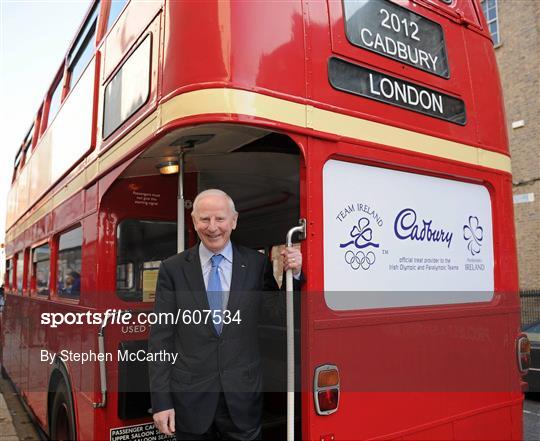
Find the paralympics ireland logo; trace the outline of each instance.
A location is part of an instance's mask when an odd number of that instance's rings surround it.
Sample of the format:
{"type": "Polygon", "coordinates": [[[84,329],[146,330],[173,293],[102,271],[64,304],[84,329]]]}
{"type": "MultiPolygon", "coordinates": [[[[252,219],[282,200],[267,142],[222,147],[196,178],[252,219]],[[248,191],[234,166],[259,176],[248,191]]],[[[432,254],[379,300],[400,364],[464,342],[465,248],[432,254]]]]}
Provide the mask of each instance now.
{"type": "Polygon", "coordinates": [[[376,256],[373,250],[379,248],[379,243],[374,242],[372,225],[376,224],[382,227],[382,220],[378,214],[367,206],[360,203],[348,205],[349,210],[346,214],[350,214],[354,211],[362,211],[361,216],[351,229],[347,240],[339,244],[340,249],[347,249],[344,255],[345,262],[354,270],[362,269],[367,270],[376,262],[376,256]]]}
{"type": "Polygon", "coordinates": [[[467,240],[467,247],[472,256],[480,253],[482,245],[483,235],[483,229],[480,225],[478,217],[474,216],[469,216],[468,224],[463,226],[463,237],[466,242],[467,240]]]}

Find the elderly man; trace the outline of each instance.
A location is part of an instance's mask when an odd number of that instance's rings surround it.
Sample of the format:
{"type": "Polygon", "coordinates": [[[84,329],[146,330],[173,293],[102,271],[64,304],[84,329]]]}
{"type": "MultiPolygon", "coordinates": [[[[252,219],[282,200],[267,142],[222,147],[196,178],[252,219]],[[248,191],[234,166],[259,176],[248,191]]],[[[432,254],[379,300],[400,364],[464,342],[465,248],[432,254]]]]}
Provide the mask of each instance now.
{"type": "MultiPolygon", "coordinates": [[[[238,216],[231,198],[224,192],[214,189],[201,192],[194,201],[192,216],[194,225],[201,243],[162,262],[159,272],[156,292],[155,313],[176,313],[181,309],[180,324],[160,323],[152,326],[149,341],[149,352],[165,351],[179,355],[174,365],[167,362],[151,362],[149,368],[154,422],[161,432],[168,435],[175,433],[178,440],[226,439],[247,440],[260,439],[262,410],[262,381],[257,333],[259,311],[263,301],[261,291],[278,291],[270,262],[259,252],[230,243],[230,234],[236,227],[238,216]]],[[[288,248],[282,253],[285,270],[292,269],[295,279],[295,289],[299,289],[302,259],[302,255],[297,249],[288,248]]]]}

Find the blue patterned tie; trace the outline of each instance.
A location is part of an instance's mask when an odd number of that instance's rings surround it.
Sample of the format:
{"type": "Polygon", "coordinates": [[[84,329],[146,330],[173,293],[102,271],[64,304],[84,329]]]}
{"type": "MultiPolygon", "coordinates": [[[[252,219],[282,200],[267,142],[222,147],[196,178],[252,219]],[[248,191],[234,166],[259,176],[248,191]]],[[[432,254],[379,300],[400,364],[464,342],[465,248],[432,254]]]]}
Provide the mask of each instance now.
{"type": "MultiPolygon", "coordinates": [[[[214,326],[218,335],[220,335],[222,330],[222,318],[223,298],[223,294],[219,271],[219,266],[224,256],[220,254],[212,256],[211,261],[212,268],[209,275],[207,291],[207,296],[210,309],[219,311],[216,315],[216,322],[219,315],[220,320],[219,324],[214,322],[214,326]]],[[[214,317],[214,313],[212,313],[212,317],[214,317]]]]}

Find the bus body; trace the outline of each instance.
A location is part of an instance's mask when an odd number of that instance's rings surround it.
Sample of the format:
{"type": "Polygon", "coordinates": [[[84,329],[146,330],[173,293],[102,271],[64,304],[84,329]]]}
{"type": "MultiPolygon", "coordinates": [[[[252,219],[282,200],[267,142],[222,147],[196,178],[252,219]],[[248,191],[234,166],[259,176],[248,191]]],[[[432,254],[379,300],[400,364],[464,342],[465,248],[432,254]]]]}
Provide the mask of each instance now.
{"type": "MultiPolygon", "coordinates": [[[[89,321],[86,315],[113,310],[136,317],[151,311],[159,262],[176,252],[177,229],[191,247],[197,237],[190,223],[190,202],[201,189],[221,187],[235,199],[240,218],[233,240],[269,253],[273,246],[284,243],[286,231],[305,217],[308,237],[301,242],[306,280],[297,308],[297,439],[520,439],[522,435],[522,392],[516,342],[521,334],[509,156],[502,97],[492,43],[478,1],[405,0],[249,2],[109,2],[93,3],[57,74],[17,155],[8,206],[6,248],[6,302],[2,319],[2,366],[45,432],[60,439],[156,439],[149,412],[146,361],[74,360],[69,354],[137,353],[145,348],[149,326],[144,320],[125,323],[89,321]],[[184,225],[178,219],[178,174],[160,175],[156,166],[183,158],[184,225]],[[323,383],[323,371],[338,373],[339,382],[323,383]],[[68,323],[52,325],[52,313],[62,313],[68,323]]],[[[284,439],[284,327],[266,321],[261,324],[261,348],[265,381],[265,439],[284,439]]]]}

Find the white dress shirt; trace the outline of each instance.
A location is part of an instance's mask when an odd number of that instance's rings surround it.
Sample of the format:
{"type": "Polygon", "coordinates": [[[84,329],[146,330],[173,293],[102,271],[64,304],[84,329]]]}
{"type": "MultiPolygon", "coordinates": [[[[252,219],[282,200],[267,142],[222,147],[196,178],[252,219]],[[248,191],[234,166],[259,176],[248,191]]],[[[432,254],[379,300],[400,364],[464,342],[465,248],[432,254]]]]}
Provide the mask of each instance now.
{"type": "Polygon", "coordinates": [[[225,247],[219,252],[215,253],[207,249],[201,241],[199,247],[199,254],[204,282],[206,290],[208,287],[208,281],[212,266],[211,259],[214,255],[220,254],[224,257],[219,265],[218,272],[223,292],[223,311],[227,308],[229,296],[232,273],[233,251],[231,242],[229,241],[225,247]]]}

